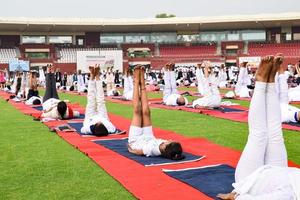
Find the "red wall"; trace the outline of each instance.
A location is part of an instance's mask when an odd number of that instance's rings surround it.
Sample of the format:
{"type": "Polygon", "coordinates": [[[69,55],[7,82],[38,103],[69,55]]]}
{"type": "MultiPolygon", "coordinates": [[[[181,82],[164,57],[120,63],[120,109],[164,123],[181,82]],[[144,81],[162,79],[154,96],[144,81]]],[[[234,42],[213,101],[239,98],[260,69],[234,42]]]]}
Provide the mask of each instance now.
{"type": "Polygon", "coordinates": [[[56,68],[60,68],[60,71],[63,72],[68,72],[66,73],[71,74],[75,72],[77,67],[76,63],[53,63],[53,66],[56,68]]]}

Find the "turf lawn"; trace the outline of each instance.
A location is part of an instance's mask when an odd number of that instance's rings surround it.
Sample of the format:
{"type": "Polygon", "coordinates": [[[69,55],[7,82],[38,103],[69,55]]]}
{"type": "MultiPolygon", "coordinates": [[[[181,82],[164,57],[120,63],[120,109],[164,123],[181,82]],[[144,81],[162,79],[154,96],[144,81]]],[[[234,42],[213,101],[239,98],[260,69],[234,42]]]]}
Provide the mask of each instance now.
{"type": "Polygon", "coordinates": [[[65,199],[117,199],[134,199],[134,197],[115,180],[105,172],[85,155],[76,150],[54,133],[49,132],[48,128],[41,123],[33,120],[31,116],[26,116],[22,114],[1,98],[0,99],[0,132],[1,136],[0,145],[0,199],[18,200],[65,199]]]}
{"type": "MultiPolygon", "coordinates": [[[[56,135],[48,131],[46,127],[40,123],[32,120],[30,116],[25,116],[1,99],[0,104],[0,131],[1,135],[0,146],[0,151],[5,153],[0,154],[0,199],[133,199],[134,197],[128,192],[116,181],[107,174],[87,157],[72,147],[56,135]]],[[[160,128],[174,131],[188,137],[204,137],[218,144],[240,150],[242,150],[246,142],[248,132],[248,128],[246,123],[233,122],[228,120],[219,119],[208,116],[180,111],[156,109],[151,109],[153,125],[160,128]]],[[[284,135],[289,157],[289,159],[300,165],[300,132],[284,130],[284,135]]],[[[109,112],[131,119],[132,111],[131,106],[107,102],[107,107],[109,112]]],[[[67,94],[60,94],[60,99],[68,99],[72,102],[77,102],[84,106],[86,105],[86,97],[67,94]]],[[[152,93],[148,96],[152,98],[157,98],[161,97],[161,93],[152,93]]]]}

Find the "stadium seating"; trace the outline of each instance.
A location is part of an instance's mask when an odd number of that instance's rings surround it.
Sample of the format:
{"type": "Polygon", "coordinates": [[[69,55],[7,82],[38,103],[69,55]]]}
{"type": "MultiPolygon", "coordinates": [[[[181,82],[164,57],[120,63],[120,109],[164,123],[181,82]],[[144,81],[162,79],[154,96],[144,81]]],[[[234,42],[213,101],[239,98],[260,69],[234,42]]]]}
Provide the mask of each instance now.
{"type": "Polygon", "coordinates": [[[115,48],[63,48],[59,50],[59,56],[58,63],[76,63],[77,61],[77,51],[90,51],[111,50],[118,50],[115,48]]]}
{"type": "Polygon", "coordinates": [[[286,57],[291,58],[296,57],[300,57],[300,43],[279,43],[281,44],[275,43],[249,43],[248,50],[248,54],[252,56],[258,56],[273,55],[277,53],[281,53],[286,57]]]}
{"type": "Polygon", "coordinates": [[[16,59],[17,55],[17,50],[13,48],[6,49],[4,48],[5,49],[0,49],[0,63],[5,64],[5,63],[9,63],[10,60],[16,59]]]}
{"type": "Polygon", "coordinates": [[[212,56],[216,55],[216,45],[207,45],[187,46],[175,46],[170,45],[166,46],[161,46],[159,49],[161,58],[162,57],[195,57],[212,56]]]}

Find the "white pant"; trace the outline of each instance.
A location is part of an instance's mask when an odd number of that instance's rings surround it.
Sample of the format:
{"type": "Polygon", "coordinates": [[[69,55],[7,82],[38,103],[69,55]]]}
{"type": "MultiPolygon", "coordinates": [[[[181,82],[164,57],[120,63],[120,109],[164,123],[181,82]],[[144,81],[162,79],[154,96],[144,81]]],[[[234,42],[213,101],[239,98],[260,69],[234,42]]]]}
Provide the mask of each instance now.
{"type": "Polygon", "coordinates": [[[221,98],[220,96],[212,95],[208,95],[210,96],[205,96],[194,101],[193,102],[193,107],[199,106],[204,107],[209,107],[213,108],[215,107],[219,107],[221,103],[221,98]]]}
{"type": "Polygon", "coordinates": [[[203,85],[204,87],[202,93],[205,96],[203,97],[198,99],[193,102],[193,107],[199,106],[204,107],[219,107],[221,103],[221,97],[218,89],[218,85],[217,80],[214,76],[215,75],[211,75],[207,78],[204,78],[203,81],[203,85]]]}
{"type": "Polygon", "coordinates": [[[132,100],[133,98],[133,80],[131,76],[124,76],[124,89],[123,94],[124,98],[128,100],[132,100]]]}
{"type": "Polygon", "coordinates": [[[238,182],[254,172],[255,170],[264,165],[270,165],[283,167],[287,167],[287,154],[282,133],[280,107],[275,87],[275,84],[268,83],[256,82],[254,93],[251,101],[248,120],[249,122],[249,131],[248,140],[237,166],[235,176],[236,182],[238,182]]]}
{"type": "Polygon", "coordinates": [[[300,86],[298,86],[294,88],[290,88],[288,92],[289,101],[300,101],[300,86]]]}
{"type": "Polygon", "coordinates": [[[165,101],[168,97],[169,96],[172,94],[177,94],[177,88],[175,76],[175,72],[173,71],[165,71],[164,74],[164,81],[165,85],[163,93],[163,101],[165,101]]]}
{"type": "Polygon", "coordinates": [[[204,85],[203,81],[204,77],[202,69],[197,68],[196,71],[196,77],[198,85],[197,87],[198,91],[199,94],[203,95],[204,88],[203,84],[204,85]]]}
{"type": "Polygon", "coordinates": [[[108,117],[107,110],[105,104],[104,94],[101,80],[97,81],[91,80],[89,82],[87,98],[87,104],[85,114],[85,119],[88,119],[99,115],[107,119],[109,119],[108,117]]]}
{"type": "Polygon", "coordinates": [[[281,74],[276,77],[276,87],[280,103],[281,113],[281,118],[282,122],[298,122],[297,117],[300,110],[296,107],[289,105],[288,90],[287,78],[288,78],[285,74],[281,74]],[[296,119],[295,117],[296,115],[296,119]]]}

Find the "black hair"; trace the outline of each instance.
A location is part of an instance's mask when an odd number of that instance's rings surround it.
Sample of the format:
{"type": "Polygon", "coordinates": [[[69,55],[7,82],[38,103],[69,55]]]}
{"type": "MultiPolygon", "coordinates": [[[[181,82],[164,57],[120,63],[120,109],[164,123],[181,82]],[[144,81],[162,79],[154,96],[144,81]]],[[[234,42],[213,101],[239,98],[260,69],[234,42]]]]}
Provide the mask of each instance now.
{"type": "Polygon", "coordinates": [[[119,96],[119,92],[117,91],[113,91],[113,96],[119,96]]]}
{"type": "Polygon", "coordinates": [[[41,103],[42,102],[38,99],[36,99],[33,101],[33,105],[40,105],[41,103]]]}
{"type": "Polygon", "coordinates": [[[162,152],[162,156],[169,159],[174,160],[181,160],[185,158],[184,154],[183,156],[182,153],[182,148],[180,143],[176,142],[172,142],[167,145],[166,146],[165,150],[162,152]]]}
{"type": "Polygon", "coordinates": [[[91,130],[93,134],[93,135],[100,136],[107,136],[109,133],[107,129],[104,125],[105,124],[99,123],[95,124],[94,126],[92,126],[91,130]]]}
{"type": "Polygon", "coordinates": [[[184,102],[180,101],[179,102],[179,98],[177,98],[176,102],[178,106],[184,106],[185,104],[185,100],[184,102]]]}
{"type": "Polygon", "coordinates": [[[67,105],[64,101],[60,101],[57,106],[58,113],[59,113],[62,119],[64,119],[64,117],[66,113],[67,109],[67,105]]]}

